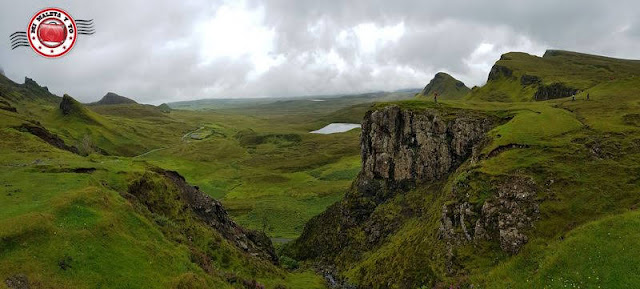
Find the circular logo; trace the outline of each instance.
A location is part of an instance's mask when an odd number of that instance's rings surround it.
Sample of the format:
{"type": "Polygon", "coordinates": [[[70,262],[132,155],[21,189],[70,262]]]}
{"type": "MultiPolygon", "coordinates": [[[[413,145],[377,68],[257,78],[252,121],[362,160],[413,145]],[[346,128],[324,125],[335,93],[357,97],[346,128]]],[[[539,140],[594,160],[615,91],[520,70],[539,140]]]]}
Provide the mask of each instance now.
{"type": "Polygon", "coordinates": [[[48,8],[40,11],[33,16],[27,29],[27,36],[31,47],[40,55],[51,58],[59,57],[69,52],[74,45],[77,37],[77,30],[75,21],[68,13],[63,10],[56,8],[48,8]]]}

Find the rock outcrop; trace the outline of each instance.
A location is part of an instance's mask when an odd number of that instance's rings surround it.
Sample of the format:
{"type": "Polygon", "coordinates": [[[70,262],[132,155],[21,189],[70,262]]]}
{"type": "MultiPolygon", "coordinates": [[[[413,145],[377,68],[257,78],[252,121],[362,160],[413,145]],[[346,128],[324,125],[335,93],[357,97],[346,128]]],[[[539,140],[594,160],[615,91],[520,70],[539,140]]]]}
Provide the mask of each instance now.
{"type": "Polygon", "coordinates": [[[250,255],[277,264],[278,258],[270,239],[264,233],[243,228],[232,220],[220,202],[212,198],[194,186],[189,185],[181,175],[174,171],[167,171],[160,169],[154,169],[154,172],[166,181],[158,182],[153,173],[148,173],[132,183],[129,187],[127,196],[130,200],[142,203],[151,213],[162,215],[177,222],[185,222],[193,216],[217,232],[230,243],[250,255]]]}
{"type": "Polygon", "coordinates": [[[534,99],[539,101],[560,98],[568,97],[576,94],[579,90],[575,88],[570,87],[562,83],[555,83],[548,85],[540,85],[534,96],[534,99]]]}
{"type": "Polygon", "coordinates": [[[57,148],[71,152],[75,154],[80,154],[78,149],[75,147],[67,145],[58,135],[52,133],[45,128],[37,124],[25,123],[20,126],[15,128],[18,130],[27,132],[39,138],[45,142],[57,148]]]}
{"type": "Polygon", "coordinates": [[[201,191],[197,187],[189,185],[183,177],[174,171],[162,171],[162,173],[174,183],[179,188],[186,203],[205,223],[219,232],[228,240],[244,251],[249,253],[254,256],[277,263],[278,259],[271,241],[265,233],[247,229],[239,225],[232,220],[220,202],[214,199],[201,191]]]}
{"type": "Polygon", "coordinates": [[[38,90],[44,91],[48,93],[49,91],[47,87],[45,86],[41,86],[34,80],[30,78],[26,77],[25,76],[25,80],[23,86],[24,87],[29,89],[38,90]]]}
{"type": "Polygon", "coordinates": [[[521,76],[520,81],[521,85],[524,86],[534,85],[538,85],[542,83],[542,79],[540,77],[533,75],[529,75],[525,74],[521,76]]]}
{"type": "Polygon", "coordinates": [[[350,190],[342,201],[331,206],[322,214],[312,219],[306,226],[300,238],[293,243],[296,258],[303,259],[321,258],[326,259],[339,254],[352,243],[350,233],[353,228],[357,228],[365,234],[364,239],[368,247],[376,246],[399,228],[404,220],[415,213],[410,209],[404,210],[398,214],[380,209],[374,214],[379,205],[393,197],[419,185],[439,182],[478,151],[484,142],[485,133],[497,124],[497,119],[483,114],[462,110],[447,111],[432,109],[414,111],[394,106],[390,106],[378,110],[367,112],[362,124],[361,145],[362,170],[350,190]]]}
{"type": "Polygon", "coordinates": [[[290,244],[285,252],[299,260],[313,260],[328,281],[337,288],[355,288],[348,282],[354,282],[363,288],[416,288],[426,284],[430,289],[442,275],[451,276],[465,275],[464,265],[458,257],[465,258],[458,249],[469,244],[482,250],[496,250],[516,255],[528,241],[534,223],[539,217],[538,186],[530,177],[515,175],[491,175],[475,170],[474,163],[487,156],[482,147],[488,143],[487,132],[501,123],[503,119],[481,112],[441,107],[437,109],[417,109],[388,106],[367,113],[362,123],[361,146],[362,170],[343,199],[307,223],[301,237],[290,244]],[[354,266],[362,266],[367,269],[356,273],[355,279],[340,279],[347,270],[352,275],[354,266]],[[412,274],[421,268],[444,267],[442,274],[426,270],[412,274]],[[385,264],[394,269],[376,269],[377,264],[385,264]],[[396,275],[388,270],[400,270],[396,275]],[[409,260],[420,263],[403,263],[409,260]]]}
{"type": "MultiPolygon", "coordinates": [[[[496,64],[497,65],[494,65],[490,71],[488,78],[488,81],[493,81],[498,80],[502,78],[512,78],[513,76],[513,70],[505,66],[500,65],[496,64]]],[[[506,59],[501,59],[504,60],[506,59]]]]}
{"type": "Polygon", "coordinates": [[[529,241],[525,231],[533,227],[534,222],[539,216],[539,207],[536,197],[538,189],[534,181],[526,177],[512,177],[500,181],[492,190],[493,196],[481,203],[471,203],[468,192],[463,188],[454,186],[453,197],[461,197],[458,201],[450,202],[443,206],[442,211],[440,230],[440,238],[446,242],[451,253],[454,246],[482,240],[494,240],[499,242],[502,250],[511,254],[519,253],[520,248],[529,241]]]}
{"type": "Polygon", "coordinates": [[[87,124],[100,125],[97,117],[94,113],[90,111],[82,104],[70,96],[65,94],[62,99],[59,105],[60,111],[64,117],[81,121],[87,124]]]}
{"type": "Polygon", "coordinates": [[[70,96],[66,94],[65,94],[59,106],[60,109],[63,115],[70,115],[72,114],[81,112],[81,104],[80,104],[74,99],[70,96]]]}
{"type": "Polygon", "coordinates": [[[367,113],[362,124],[361,145],[362,171],[357,180],[357,186],[359,191],[367,193],[374,193],[380,189],[391,190],[411,188],[418,183],[433,181],[443,177],[469,157],[472,153],[476,145],[480,144],[486,132],[493,127],[495,120],[488,117],[461,111],[450,114],[444,113],[434,110],[427,110],[418,112],[403,110],[396,106],[391,106],[383,109],[367,113]]]}

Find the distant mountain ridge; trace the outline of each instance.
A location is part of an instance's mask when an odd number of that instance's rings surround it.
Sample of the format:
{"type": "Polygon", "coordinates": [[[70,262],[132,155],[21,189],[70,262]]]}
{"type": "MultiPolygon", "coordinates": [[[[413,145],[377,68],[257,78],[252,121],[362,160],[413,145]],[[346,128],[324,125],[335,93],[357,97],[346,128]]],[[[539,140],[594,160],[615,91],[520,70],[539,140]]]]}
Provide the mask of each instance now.
{"type": "Polygon", "coordinates": [[[512,101],[521,101],[544,100],[567,97],[588,89],[600,84],[618,79],[633,77],[640,74],[640,61],[636,60],[618,59],[609,57],[559,50],[547,50],[542,57],[520,52],[511,52],[502,55],[492,68],[489,74],[486,85],[474,89],[468,98],[476,100],[499,101],[503,102],[512,101]]]}
{"type": "Polygon", "coordinates": [[[137,104],[137,102],[131,99],[117,94],[112,92],[108,92],[102,99],[97,102],[91,104],[94,105],[107,105],[126,104],[137,104]]]}

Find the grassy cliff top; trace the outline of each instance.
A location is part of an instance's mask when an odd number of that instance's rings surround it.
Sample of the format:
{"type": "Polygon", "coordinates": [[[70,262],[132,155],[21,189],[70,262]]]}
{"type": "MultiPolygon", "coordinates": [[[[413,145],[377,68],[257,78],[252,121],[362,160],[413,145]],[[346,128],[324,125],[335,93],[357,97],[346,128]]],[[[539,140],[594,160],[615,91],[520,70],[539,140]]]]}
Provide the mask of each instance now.
{"type": "Polygon", "coordinates": [[[574,52],[555,50],[549,50],[541,57],[520,52],[512,52],[502,55],[492,68],[485,86],[474,89],[467,99],[472,100],[507,101],[530,101],[541,86],[547,86],[558,83],[568,88],[583,91],[587,90],[601,83],[634,77],[640,75],[640,61],[620,59],[574,52]]]}

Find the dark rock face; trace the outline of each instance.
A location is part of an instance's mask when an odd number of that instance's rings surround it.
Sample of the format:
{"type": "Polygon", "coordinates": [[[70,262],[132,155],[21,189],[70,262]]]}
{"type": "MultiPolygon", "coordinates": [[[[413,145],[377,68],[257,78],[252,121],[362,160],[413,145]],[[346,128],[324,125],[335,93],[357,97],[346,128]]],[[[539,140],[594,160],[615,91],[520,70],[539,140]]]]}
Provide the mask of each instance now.
{"type": "Polygon", "coordinates": [[[73,113],[76,109],[77,105],[75,100],[71,97],[70,96],[65,94],[59,106],[60,110],[62,111],[63,115],[69,115],[73,113]]]}
{"type": "Polygon", "coordinates": [[[491,70],[488,77],[488,81],[497,80],[501,78],[509,78],[513,77],[513,71],[507,67],[499,65],[494,65],[491,70]]]}
{"type": "Polygon", "coordinates": [[[534,85],[540,84],[542,81],[542,79],[536,76],[530,75],[526,75],[526,74],[521,76],[520,81],[521,85],[525,86],[534,85]]]}
{"type": "Polygon", "coordinates": [[[534,99],[540,101],[546,100],[566,97],[571,96],[577,93],[579,90],[565,85],[561,83],[554,83],[550,85],[540,85],[534,96],[534,99]]]}
{"type": "Polygon", "coordinates": [[[76,118],[83,121],[88,124],[101,125],[98,120],[93,117],[90,113],[84,106],[84,105],[74,99],[70,95],[65,94],[62,99],[59,105],[59,108],[62,114],[65,116],[75,117],[76,118]]]}
{"type": "MultiPolygon", "coordinates": [[[[176,186],[180,193],[175,197],[180,203],[185,214],[190,210],[202,221],[211,228],[220,233],[223,237],[243,251],[255,257],[270,261],[270,262],[278,264],[278,258],[270,239],[263,233],[247,229],[240,226],[231,219],[221,203],[201,191],[197,187],[189,185],[181,175],[174,171],[167,171],[156,169],[156,173],[160,174],[176,186]]],[[[150,180],[144,177],[130,185],[129,190],[129,194],[138,198],[141,202],[145,203],[151,212],[163,213],[163,208],[169,204],[159,202],[148,202],[144,199],[151,195],[156,194],[161,194],[150,180]]]]}
{"type": "MultiPolygon", "coordinates": [[[[502,181],[495,187],[495,194],[480,207],[474,205],[464,198],[457,202],[453,202],[443,206],[441,219],[440,238],[447,242],[450,252],[454,246],[478,240],[494,240],[499,241],[502,250],[511,254],[516,254],[527,242],[529,238],[525,235],[525,231],[533,227],[533,222],[539,218],[539,208],[536,196],[538,188],[531,178],[521,177],[513,177],[502,181]]],[[[455,192],[456,188],[454,186],[454,195],[465,195],[465,193],[455,192]]]]}
{"type": "Polygon", "coordinates": [[[254,256],[277,263],[278,259],[270,239],[264,233],[246,229],[240,226],[231,219],[221,203],[202,192],[196,187],[188,185],[184,178],[175,171],[163,171],[164,175],[168,177],[182,192],[184,199],[191,209],[209,225],[214,228],[219,232],[228,240],[235,244],[240,248],[254,256]]]}
{"type": "Polygon", "coordinates": [[[44,87],[40,86],[37,82],[30,78],[26,77],[25,76],[25,81],[23,85],[24,87],[32,89],[41,90],[45,90],[43,91],[49,92],[47,87],[46,86],[44,87]]]}
{"type": "Polygon", "coordinates": [[[53,146],[63,150],[65,150],[79,155],[78,148],[66,145],[64,141],[59,137],[57,135],[50,132],[46,129],[40,126],[25,123],[22,126],[15,128],[19,130],[28,132],[48,143],[53,146]]]}
{"type": "Polygon", "coordinates": [[[358,191],[375,193],[379,188],[371,185],[377,181],[382,181],[384,188],[393,190],[413,187],[417,183],[433,181],[446,175],[471,155],[474,145],[478,144],[488,130],[494,125],[491,119],[461,113],[447,120],[444,115],[436,111],[413,112],[393,106],[376,111],[367,113],[362,124],[361,145],[362,171],[357,181],[358,191]]]}
{"type": "Polygon", "coordinates": [[[393,196],[422,183],[431,183],[439,181],[474,154],[474,150],[478,150],[483,143],[485,133],[496,124],[496,120],[485,115],[474,114],[464,111],[445,113],[435,110],[417,111],[403,110],[396,106],[391,106],[379,110],[368,112],[362,124],[361,145],[362,171],[343,200],[331,206],[324,212],[307,223],[301,237],[292,244],[298,259],[330,259],[350,247],[349,232],[354,228],[360,228],[364,232],[367,246],[374,247],[384,241],[386,237],[400,228],[404,219],[414,214],[408,209],[391,218],[384,210],[379,210],[378,215],[373,214],[377,207],[393,196]]]}

